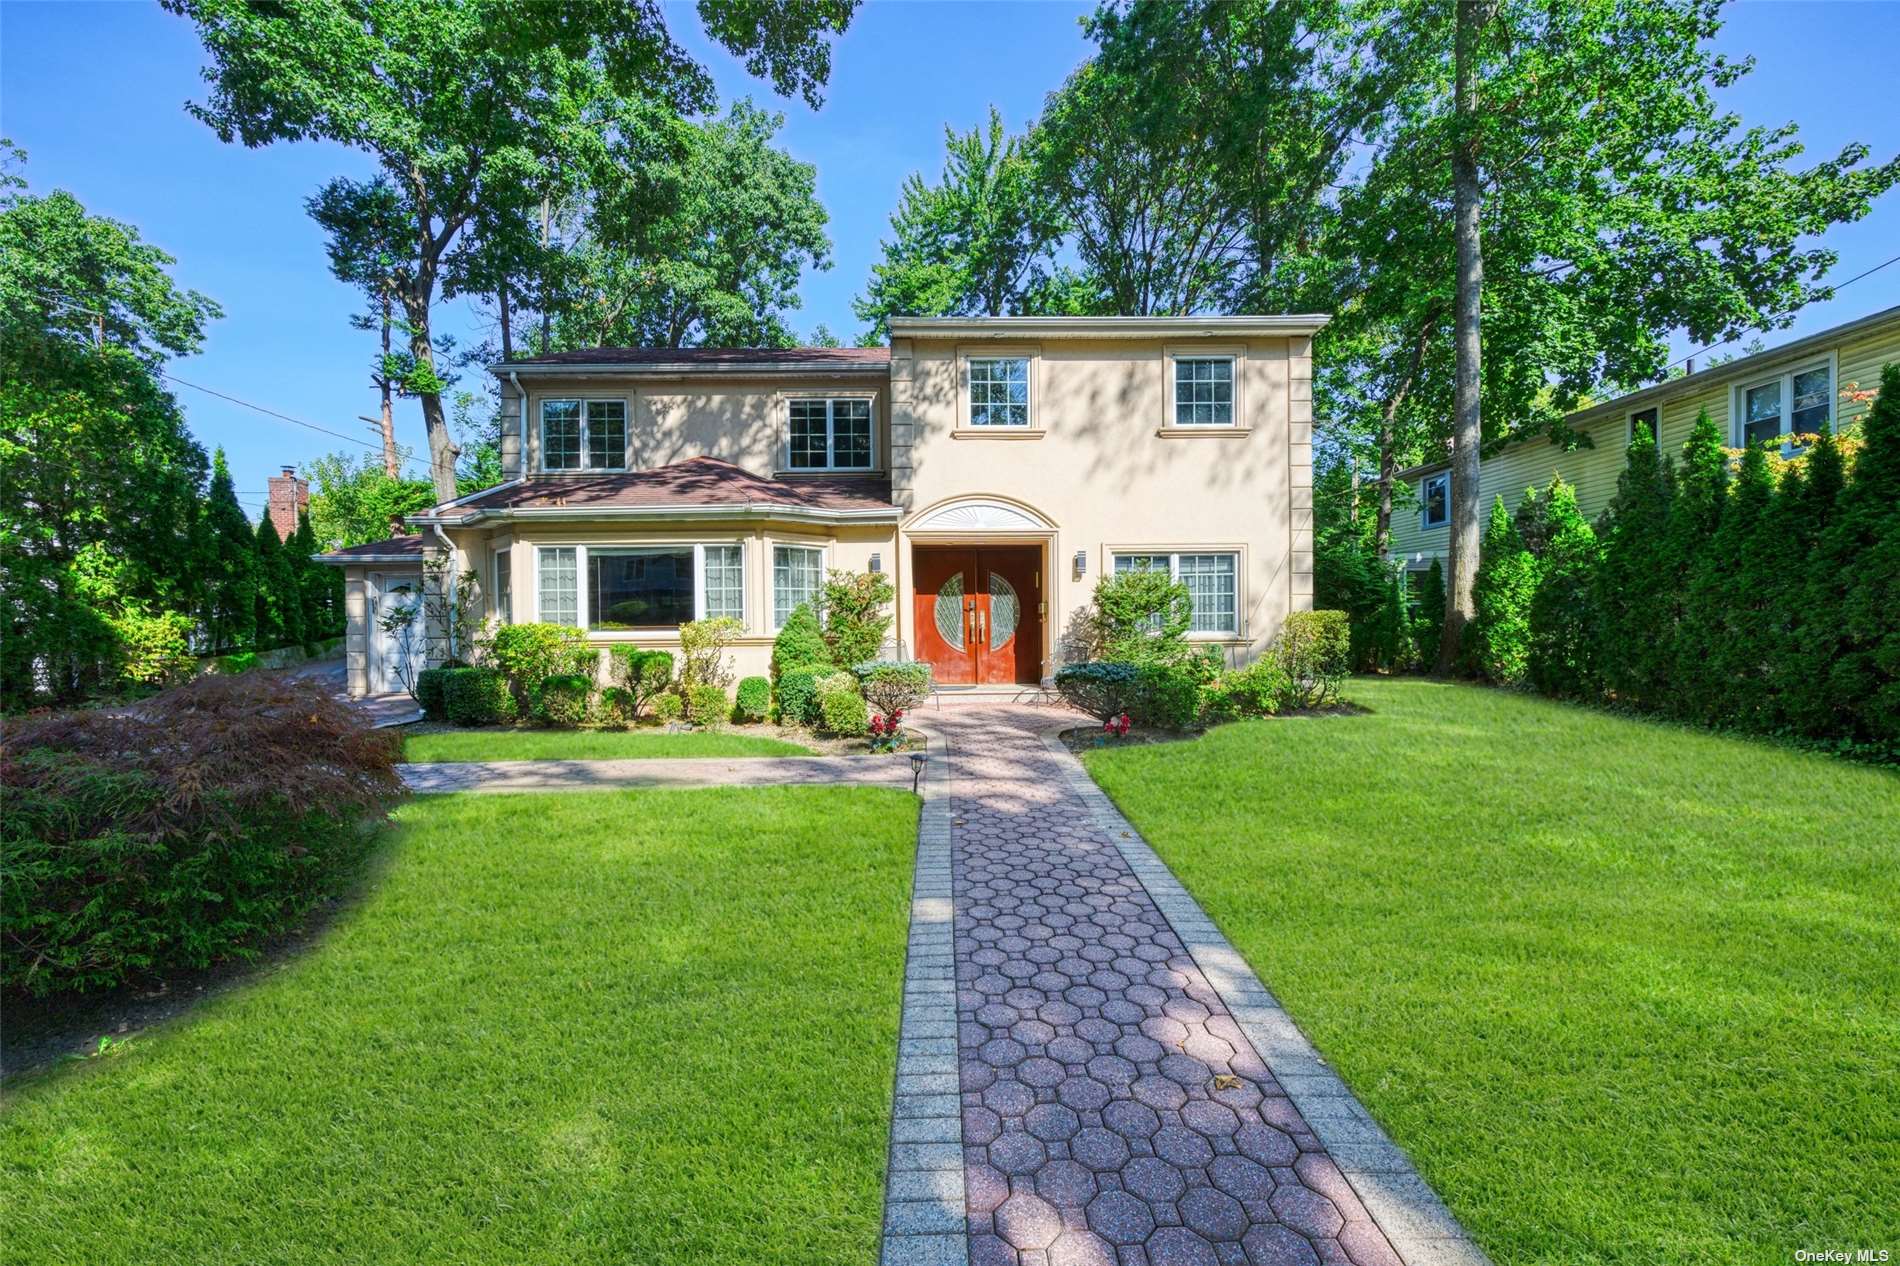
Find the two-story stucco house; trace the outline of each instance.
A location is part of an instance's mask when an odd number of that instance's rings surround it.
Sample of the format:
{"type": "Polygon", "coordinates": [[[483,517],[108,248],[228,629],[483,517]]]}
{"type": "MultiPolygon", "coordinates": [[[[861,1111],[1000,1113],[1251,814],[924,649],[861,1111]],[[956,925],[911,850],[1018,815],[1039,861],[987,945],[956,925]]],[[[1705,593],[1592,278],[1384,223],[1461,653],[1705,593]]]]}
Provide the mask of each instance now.
{"type": "MultiPolygon", "coordinates": [[[[1640,429],[1648,432],[1665,456],[1678,457],[1700,412],[1706,410],[1732,448],[1815,430],[1824,419],[1836,433],[1855,424],[1868,406],[1864,400],[1842,397],[1848,387],[1877,388],[1884,364],[1900,361],[1900,307],[1893,307],[1794,340],[1779,347],[1735,359],[1580,409],[1565,419],[1572,430],[1589,437],[1590,446],[1563,451],[1544,437],[1524,438],[1482,455],[1479,504],[1486,513],[1498,495],[1514,510],[1528,486],[1543,486],[1558,475],[1575,488],[1580,511],[1592,520],[1608,507],[1627,462],[1627,446],[1640,429]]],[[[1442,460],[1399,471],[1395,477],[1415,492],[1413,510],[1394,510],[1390,554],[1412,571],[1422,571],[1449,553],[1450,474],[1442,460]]]]}
{"type": "Polygon", "coordinates": [[[740,673],[766,673],[774,634],[832,568],[888,573],[897,593],[892,652],[931,661],[941,686],[1017,685],[1046,681],[1063,659],[1064,631],[1104,573],[1144,565],[1169,568],[1193,594],[1193,633],[1239,663],[1266,646],[1288,613],[1312,602],[1310,345],[1323,315],[1190,318],[894,318],[888,349],[590,349],[495,364],[505,413],[502,484],[409,518],[412,534],[323,556],[347,570],[349,688],[356,695],[398,689],[400,646],[379,615],[418,592],[425,549],[478,576],[484,619],[575,624],[597,645],[677,646],[677,626],[695,618],[734,616],[746,631],[733,650],[740,673]]]}

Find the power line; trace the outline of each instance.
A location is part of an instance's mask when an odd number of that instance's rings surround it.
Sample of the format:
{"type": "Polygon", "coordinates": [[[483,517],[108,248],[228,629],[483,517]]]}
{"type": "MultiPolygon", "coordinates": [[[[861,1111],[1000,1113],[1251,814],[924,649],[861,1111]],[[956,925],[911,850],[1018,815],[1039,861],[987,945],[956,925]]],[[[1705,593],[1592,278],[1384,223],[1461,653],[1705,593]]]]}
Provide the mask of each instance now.
{"type": "MultiPolygon", "coordinates": [[[[1745,331],[1728,339],[1690,354],[1664,367],[1664,372],[1693,360],[1698,357],[1738,341],[1752,331],[1745,331]]],[[[1900,255],[1896,255],[1829,289],[1835,293],[1895,263],[1900,261],[1900,255]]]]}

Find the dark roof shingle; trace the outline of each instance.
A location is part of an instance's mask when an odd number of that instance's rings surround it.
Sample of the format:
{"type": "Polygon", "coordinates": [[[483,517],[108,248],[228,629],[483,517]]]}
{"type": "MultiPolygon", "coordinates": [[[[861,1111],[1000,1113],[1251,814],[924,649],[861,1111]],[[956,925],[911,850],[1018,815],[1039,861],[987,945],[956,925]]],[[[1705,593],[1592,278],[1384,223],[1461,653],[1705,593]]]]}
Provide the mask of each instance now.
{"type": "Polygon", "coordinates": [[[424,544],[422,534],[413,533],[344,548],[318,555],[321,559],[344,561],[355,559],[377,560],[394,557],[411,558],[419,561],[423,558],[424,544]]]}
{"type": "Polygon", "coordinates": [[[673,509],[746,506],[826,511],[893,511],[889,477],[848,475],[802,476],[791,479],[768,478],[714,457],[700,456],[646,471],[590,475],[544,475],[496,488],[455,504],[437,507],[426,513],[449,520],[488,512],[559,508],[567,510],[673,509]]]}

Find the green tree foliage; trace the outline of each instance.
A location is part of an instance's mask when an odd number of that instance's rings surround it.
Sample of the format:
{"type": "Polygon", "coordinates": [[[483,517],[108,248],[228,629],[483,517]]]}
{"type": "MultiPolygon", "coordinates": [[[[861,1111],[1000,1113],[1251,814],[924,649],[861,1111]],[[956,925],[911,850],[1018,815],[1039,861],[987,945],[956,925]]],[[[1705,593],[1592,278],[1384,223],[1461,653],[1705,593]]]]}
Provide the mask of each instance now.
{"type": "Polygon", "coordinates": [[[1670,574],[1656,579],[1677,597],[1672,619],[1675,656],[1674,687],[1668,696],[1696,714],[1708,690],[1693,684],[1715,671],[1716,657],[1721,654],[1719,624],[1691,617],[1711,611],[1709,605],[1698,603],[1693,594],[1698,559],[1706,555],[1718,532],[1728,501],[1729,468],[1720,430],[1705,408],[1699,412],[1676,467],[1675,491],[1666,538],[1664,565],[1670,574]]]}
{"type": "Polygon", "coordinates": [[[216,450],[204,518],[209,563],[202,616],[209,650],[226,651],[250,649],[256,645],[257,633],[258,556],[255,534],[236,496],[224,451],[216,450]]]}
{"type": "Polygon", "coordinates": [[[1416,615],[1411,617],[1418,661],[1428,673],[1438,662],[1444,623],[1445,580],[1441,561],[1434,556],[1421,583],[1416,606],[1416,615]]]}
{"type": "MultiPolygon", "coordinates": [[[[1530,641],[1530,609],[1538,585],[1539,565],[1519,533],[1516,519],[1499,496],[1494,503],[1483,541],[1474,594],[1476,614],[1466,639],[1465,652],[1478,672],[1493,681],[1509,685],[1521,681],[1527,672],[1530,641]]],[[[1536,490],[1527,490],[1523,505],[1535,510],[1536,490]]]]}
{"type": "Polygon", "coordinates": [[[1618,481],[1618,489],[1599,526],[1603,554],[1594,585],[1600,644],[1596,656],[1605,689],[1613,699],[1632,707],[1655,708],[1667,697],[1674,660],[1677,570],[1670,544],[1670,526],[1675,496],[1673,464],[1660,457],[1648,431],[1639,429],[1628,450],[1628,462],[1618,481]]]}
{"type": "Polygon", "coordinates": [[[887,334],[889,316],[1012,315],[1041,310],[1044,291],[1054,276],[1054,246],[1061,236],[1062,220],[1038,183],[1036,167],[1022,138],[1006,136],[1001,114],[992,107],[987,127],[960,134],[945,128],[946,161],[937,185],[927,184],[918,172],[906,178],[882,251],[863,296],[854,301],[854,310],[880,340],[887,334]]]}
{"type": "Polygon", "coordinates": [[[1821,666],[1834,664],[1843,652],[1841,602],[1846,577],[1829,571],[1819,549],[1838,512],[1846,482],[1846,468],[1840,448],[1830,428],[1824,428],[1802,466],[1791,467],[1784,477],[1778,515],[1791,527],[1786,546],[1791,565],[1779,573],[1777,589],[1786,639],[1772,670],[1778,721],[1797,735],[1824,737],[1835,725],[1830,674],[1821,666]]]}
{"type": "Polygon", "coordinates": [[[819,614],[825,642],[830,651],[829,662],[849,668],[875,660],[893,621],[892,605],[896,590],[886,574],[833,569],[829,573],[820,593],[819,614]]]}
{"type": "Polygon", "coordinates": [[[1790,563],[1769,533],[1782,524],[1774,512],[1775,485],[1761,444],[1745,449],[1732,492],[1719,512],[1717,529],[1689,555],[1685,604],[1678,632],[1678,666],[1673,695],[1679,712],[1716,723],[1763,731],[1771,726],[1769,670],[1784,638],[1776,601],[1776,578],[1790,563]]]}
{"type": "Polygon", "coordinates": [[[1376,553],[1364,524],[1355,524],[1342,498],[1352,495],[1343,464],[1336,464],[1320,472],[1315,490],[1314,579],[1316,608],[1346,611],[1349,619],[1352,663],[1357,670],[1396,669],[1404,666],[1407,645],[1406,602],[1402,578],[1376,553]]]}
{"type": "Polygon", "coordinates": [[[302,644],[305,640],[301,576],[279,537],[271,518],[266,514],[260,520],[255,533],[257,556],[257,641],[259,649],[302,644]]]}
{"type": "Polygon", "coordinates": [[[403,516],[421,512],[436,503],[434,486],[425,479],[390,479],[380,463],[367,455],[359,459],[337,452],[315,460],[303,471],[311,486],[309,517],[320,548],[329,551],[382,540],[402,531],[399,521],[403,516]]]}
{"type": "Polygon", "coordinates": [[[1574,488],[1554,477],[1550,485],[1535,497],[1531,524],[1520,523],[1520,532],[1539,560],[1538,584],[1529,609],[1527,677],[1532,686],[1543,693],[1566,698],[1585,697],[1595,691],[1596,614],[1591,591],[1599,556],[1596,534],[1578,508],[1574,488]]]}
{"type": "Polygon", "coordinates": [[[793,670],[832,666],[835,662],[812,604],[804,602],[793,610],[775,638],[771,660],[772,671],[775,681],[793,670]]]}
{"type": "MultiPolygon", "coordinates": [[[[533,203],[610,162],[611,139],[662,117],[706,110],[713,102],[713,81],[667,31],[665,10],[654,4],[551,5],[524,0],[475,0],[418,6],[406,0],[364,0],[352,5],[255,5],[242,0],[166,0],[166,7],[191,19],[207,49],[209,97],[190,108],[224,139],[255,147],[281,141],[326,140],[367,153],[399,200],[400,218],[415,230],[394,284],[413,361],[410,384],[421,403],[438,498],[454,497],[457,452],[443,408],[431,319],[444,287],[481,280],[458,277],[463,237],[479,233],[482,219],[518,222],[533,203]]],[[[851,0],[815,0],[791,6],[703,0],[698,11],[705,34],[785,95],[801,95],[814,106],[829,72],[829,38],[844,29],[855,7],[851,0]]]]}
{"type": "Polygon", "coordinates": [[[773,146],[784,118],[741,100],[723,120],[679,127],[657,155],[616,149],[614,159],[596,176],[585,221],[586,237],[563,264],[570,278],[559,299],[556,339],[559,346],[791,346],[797,341],[787,316],[800,306],[799,284],[806,269],[823,270],[831,265],[826,211],[816,195],[816,169],[773,146]]]}
{"type": "Polygon", "coordinates": [[[300,511],[297,529],[284,545],[298,575],[306,646],[344,633],[345,615],[343,607],[344,579],[343,569],[311,561],[321,551],[309,515],[300,511]]]}
{"type": "Polygon", "coordinates": [[[1824,666],[1835,716],[1852,719],[1856,739],[1900,746],[1900,363],[1885,366],[1877,400],[1861,421],[1861,443],[1837,513],[1818,544],[1816,570],[1835,568],[1842,581],[1828,596],[1837,600],[1813,615],[1838,625],[1840,641],[1836,656],[1824,666]]]}
{"type": "Polygon", "coordinates": [[[6,144],[15,161],[0,173],[0,707],[17,708],[38,700],[69,701],[114,685],[124,661],[114,623],[193,607],[207,575],[198,501],[206,470],[205,452],[191,439],[175,400],[157,384],[154,373],[169,357],[194,353],[218,307],[202,295],[176,286],[169,275],[172,257],[142,241],[133,227],[89,214],[71,194],[31,195],[14,167],[23,156],[6,144]],[[111,604],[104,610],[89,605],[85,593],[98,592],[96,571],[82,575],[80,559],[91,548],[111,561],[111,604]]]}

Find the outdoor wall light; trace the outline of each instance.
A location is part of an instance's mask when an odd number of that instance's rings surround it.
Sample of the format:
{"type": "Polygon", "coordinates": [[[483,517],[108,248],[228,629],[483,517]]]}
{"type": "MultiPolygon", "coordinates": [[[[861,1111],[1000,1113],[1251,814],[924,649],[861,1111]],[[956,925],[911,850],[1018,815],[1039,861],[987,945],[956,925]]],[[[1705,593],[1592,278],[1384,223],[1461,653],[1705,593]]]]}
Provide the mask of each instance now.
{"type": "Polygon", "coordinates": [[[1087,575],[1087,551],[1078,551],[1074,554],[1073,565],[1075,577],[1079,579],[1087,575]]]}
{"type": "Polygon", "coordinates": [[[869,572],[874,574],[881,573],[882,567],[880,554],[874,552],[870,557],[868,567],[869,572]]]}
{"type": "Polygon", "coordinates": [[[913,772],[913,794],[917,792],[921,774],[925,766],[926,755],[920,752],[910,753],[909,758],[913,772]]]}

